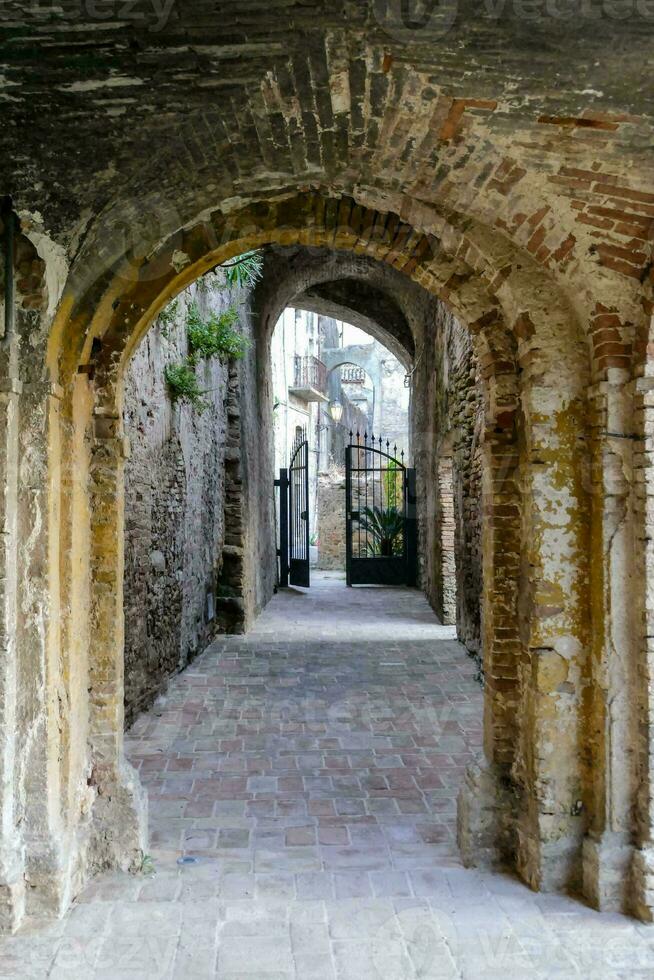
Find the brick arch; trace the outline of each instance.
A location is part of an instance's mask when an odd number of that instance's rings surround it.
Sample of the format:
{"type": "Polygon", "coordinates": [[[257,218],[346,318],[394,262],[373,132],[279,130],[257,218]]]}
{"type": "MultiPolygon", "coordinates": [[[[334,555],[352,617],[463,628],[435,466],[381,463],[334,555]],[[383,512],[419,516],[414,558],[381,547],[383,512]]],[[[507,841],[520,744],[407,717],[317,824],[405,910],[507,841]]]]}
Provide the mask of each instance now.
{"type": "MultiPolygon", "coordinates": [[[[13,38],[27,66],[45,58],[51,83],[45,94],[34,71],[18,79],[45,109],[40,127],[7,126],[11,159],[37,161],[15,169],[20,195],[72,244],[83,238],[49,350],[59,416],[51,408],[50,509],[44,564],[56,592],[63,538],[87,519],[84,511],[75,512],[58,464],[89,452],[96,505],[91,570],[96,581],[115,586],[116,512],[102,501],[118,488],[122,432],[118,420],[120,370],[158,306],[184,284],[184,267],[168,278],[169,260],[192,253],[188,282],[207,260],[288,230],[291,240],[313,241],[318,224],[328,247],[336,242],[335,225],[314,212],[343,205],[354,228],[343,247],[369,249],[364,217],[376,213],[408,231],[381,243],[375,257],[397,265],[448,303],[471,329],[493,370],[486,383],[489,491],[493,535],[517,565],[522,588],[516,677],[499,677],[494,704],[512,728],[501,729],[486,711],[490,758],[519,758],[509,774],[521,800],[500,799],[497,778],[485,770],[471,789],[490,803],[475,825],[478,845],[492,844],[504,826],[502,816],[515,811],[513,840],[521,873],[536,886],[577,885],[579,838],[586,833],[587,893],[597,905],[616,900],[615,881],[624,892],[627,819],[622,805],[613,837],[606,835],[607,787],[620,768],[607,765],[615,690],[624,690],[620,637],[609,640],[608,594],[626,580],[617,560],[604,558],[611,542],[629,546],[621,516],[624,492],[611,486],[615,470],[632,462],[619,451],[621,436],[641,437],[641,420],[623,428],[631,394],[619,379],[629,360],[630,331],[643,325],[637,310],[642,284],[652,272],[642,243],[654,198],[642,148],[649,137],[649,103],[638,96],[637,74],[648,39],[631,21],[599,20],[587,39],[549,18],[556,42],[557,91],[551,90],[551,65],[533,65],[518,100],[514,90],[536,38],[551,39],[545,14],[523,38],[500,20],[498,46],[465,27],[432,45],[386,30],[362,2],[320,17],[307,5],[279,5],[266,17],[245,18],[236,8],[213,27],[195,23],[188,3],[181,12],[184,31],[210,48],[231,35],[228,94],[207,111],[206,81],[224,83],[224,71],[193,50],[179,53],[179,29],[161,33],[146,59],[138,58],[139,34],[110,18],[105,32],[120,81],[130,85],[130,111],[100,114],[58,44],[34,53],[27,38],[13,38]],[[499,539],[500,527],[517,524],[495,481],[497,452],[513,461],[522,502],[519,541],[499,539]],[[73,107],[78,139],[94,146],[93,154],[68,153],[66,125],[73,107]],[[130,263],[119,241],[121,225],[141,238],[130,263]],[[582,103],[575,81],[581,71],[602,102],[582,103]],[[617,40],[638,49],[630,64],[609,55],[617,40]],[[422,239],[440,249],[431,266],[416,250],[422,239]],[[223,240],[230,214],[249,226],[223,240]],[[98,402],[92,405],[84,382],[95,370],[98,402]],[[96,221],[86,219],[109,194],[114,198],[96,221]],[[186,68],[174,77],[169,72],[172,51],[186,68]],[[499,366],[513,350],[516,377],[499,366]],[[284,45],[270,42],[271,16],[284,45]],[[595,465],[589,482],[583,462],[589,457],[595,465]],[[583,390],[591,370],[593,385],[588,398],[583,390]],[[610,667],[614,691],[602,680],[610,667]],[[163,281],[146,288],[151,273],[163,281]],[[589,692],[581,710],[579,688],[589,692]],[[594,578],[587,588],[589,556],[594,578]]],[[[97,772],[120,769],[120,746],[110,703],[118,678],[101,647],[108,628],[119,643],[119,618],[98,587],[89,616],[100,639],[92,732],[104,731],[97,772]]],[[[514,665],[515,640],[497,629],[497,659],[514,665]]],[[[507,586],[498,567],[494,609],[510,623],[512,613],[500,605],[507,586]]],[[[86,504],[87,462],[80,457],[79,497],[86,504]]],[[[622,729],[617,744],[623,756],[634,748],[630,733],[622,729]]],[[[651,728],[650,709],[643,696],[640,727],[651,728]]],[[[58,36],[64,47],[77,39],[63,23],[58,36]]],[[[653,906],[643,877],[642,907],[653,906]]],[[[129,777],[117,773],[117,785],[128,792],[129,777]]],[[[25,97],[7,104],[20,115],[25,97]]]]}
{"type": "Polygon", "coordinates": [[[441,237],[394,214],[366,208],[351,198],[328,198],[312,193],[263,202],[226,215],[218,210],[151,249],[137,266],[127,261],[77,297],[71,284],[50,341],[50,363],[70,397],[80,370],[95,381],[92,419],[79,407],[71,431],[85,427],[90,441],[91,587],[90,649],[101,698],[91,712],[97,776],[111,789],[103,797],[121,800],[120,835],[108,812],[98,816],[102,837],[117,861],[140,838],[139,793],[122,757],[122,648],[120,595],[122,469],[121,374],[132,352],[163,304],[201,274],[247,249],[270,243],[347,250],[391,266],[443,301],[469,329],[485,371],[487,521],[484,631],[488,638],[484,766],[470,775],[461,803],[461,846],[468,863],[517,853],[516,869],[535,887],[561,887],[579,876],[582,822],[568,801],[582,792],[582,749],[578,722],[588,623],[586,493],[580,478],[579,445],[586,438],[584,388],[588,370],[586,343],[567,299],[533,262],[504,246],[496,256],[484,254],[461,230],[438,219],[441,237]],[[572,695],[564,705],[547,688],[555,663],[569,660],[572,695]],[[537,789],[544,779],[556,782],[557,822],[553,830],[547,801],[540,800],[537,789]],[[533,753],[533,738],[550,738],[555,749],[548,758],[533,753]],[[562,548],[567,558],[563,568],[555,557],[562,548]]]}
{"type": "MultiPolygon", "coordinates": [[[[213,211],[206,219],[179,230],[161,244],[142,245],[143,258],[136,260],[122,257],[79,294],[79,273],[72,269],[70,293],[64,300],[49,352],[53,371],[73,371],[75,360],[81,360],[93,339],[102,336],[115,352],[127,337],[129,349],[141,336],[164,303],[209,268],[246,250],[273,242],[352,250],[395,267],[446,302],[463,323],[472,322],[497,305],[513,307],[516,320],[538,295],[541,307],[560,310],[559,323],[554,315],[545,327],[548,336],[560,340],[582,336],[572,310],[552,279],[543,275],[531,258],[497,236],[481,249],[469,232],[449,223],[433,209],[408,200],[403,215],[367,207],[351,197],[327,197],[315,192],[254,203],[236,212],[213,211]]],[[[536,318],[532,318],[532,333],[523,337],[527,341],[539,328],[536,318]]]]}

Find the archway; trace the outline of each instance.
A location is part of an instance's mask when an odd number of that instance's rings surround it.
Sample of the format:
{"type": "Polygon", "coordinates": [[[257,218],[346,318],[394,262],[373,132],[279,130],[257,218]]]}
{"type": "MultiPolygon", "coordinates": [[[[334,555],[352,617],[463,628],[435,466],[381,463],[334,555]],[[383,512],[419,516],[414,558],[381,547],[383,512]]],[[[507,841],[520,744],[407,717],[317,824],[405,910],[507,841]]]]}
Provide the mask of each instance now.
{"type": "MultiPolygon", "coordinates": [[[[120,375],[127,358],[164,301],[201,272],[251,246],[274,240],[361,247],[363,227],[367,254],[403,265],[407,274],[447,301],[467,323],[478,349],[486,390],[485,478],[487,490],[485,537],[484,626],[486,667],[486,749],[489,765],[463,807],[462,844],[468,861],[487,851],[507,853],[517,843],[519,870],[530,883],[551,886],[568,884],[578,868],[583,822],[568,809],[569,791],[581,783],[576,712],[569,709],[579,695],[532,697],[533,684],[542,686],[563,657],[568,667],[568,684],[577,692],[585,658],[582,623],[586,622],[584,491],[579,475],[578,439],[585,439],[583,420],[584,345],[576,339],[573,313],[531,264],[520,265],[500,277],[474,251],[458,248],[478,269],[444,252],[437,241],[404,225],[395,217],[362,210],[351,200],[331,201],[318,197],[286,200],[225,218],[217,211],[213,227],[205,223],[184,232],[151,254],[136,282],[118,275],[103,293],[63,304],[51,349],[68,392],[78,363],[93,364],[95,375],[94,440],[90,470],[94,492],[91,509],[92,605],[90,648],[95,652],[90,674],[103,677],[103,701],[92,709],[92,738],[104,763],[97,774],[116,787],[126,780],[121,771],[119,690],[121,683],[115,652],[120,648],[118,588],[120,554],[107,530],[120,527],[120,375]],[[555,832],[534,795],[534,787],[551,767],[560,810],[555,832]],[[532,758],[527,747],[537,729],[541,739],[550,731],[557,749],[551,757],[532,758]],[[531,543],[529,574],[520,565],[518,514],[531,543]],[[506,778],[519,780],[526,806],[515,811],[514,796],[506,792],[506,778]],[[520,672],[518,650],[527,644],[535,672],[530,677],[520,672]],[[516,348],[521,365],[521,409],[517,411],[514,359],[516,348]],[[554,560],[548,541],[555,541],[570,557],[566,567],[554,560]],[[563,343],[570,349],[564,373],[557,354],[563,343]],[[579,516],[565,527],[553,516],[560,512],[579,516]],[[518,498],[517,466],[522,479],[522,499],[518,498]],[[548,408],[545,416],[538,407],[545,396],[548,408]],[[515,607],[520,579],[523,601],[515,607]],[[529,352],[538,347],[538,364],[529,352]]],[[[128,843],[113,836],[118,821],[108,815],[99,822],[118,853],[131,850],[128,843]]],[[[79,397],[70,410],[75,430],[84,431],[90,418],[79,397]]],[[[130,821],[120,820],[125,835],[130,821]]]]}

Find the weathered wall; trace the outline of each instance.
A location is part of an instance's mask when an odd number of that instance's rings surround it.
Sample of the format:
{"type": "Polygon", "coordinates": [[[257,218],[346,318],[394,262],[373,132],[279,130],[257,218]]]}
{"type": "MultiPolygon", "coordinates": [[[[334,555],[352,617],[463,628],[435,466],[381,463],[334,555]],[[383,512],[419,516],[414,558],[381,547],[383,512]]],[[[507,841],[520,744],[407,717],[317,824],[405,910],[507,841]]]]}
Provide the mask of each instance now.
{"type": "Polygon", "coordinates": [[[245,631],[272,596],[276,580],[275,525],[273,486],[274,482],[274,461],[272,419],[272,390],[269,351],[269,338],[249,300],[241,319],[242,329],[252,344],[244,359],[231,363],[227,407],[228,423],[226,465],[225,547],[223,551],[223,569],[219,582],[219,614],[228,628],[235,632],[245,631]],[[235,588],[241,594],[234,602],[229,598],[235,588]]]}
{"type": "Polygon", "coordinates": [[[420,394],[420,405],[416,406],[421,421],[417,450],[422,465],[418,466],[419,496],[424,503],[419,512],[422,584],[435,610],[444,622],[456,622],[458,637],[472,653],[481,654],[482,545],[481,429],[483,420],[482,387],[469,335],[454,316],[441,304],[435,304],[431,312],[432,320],[426,327],[421,358],[417,363],[414,387],[420,394]]]}
{"type": "Polygon", "coordinates": [[[320,474],[318,479],[317,512],[319,534],[317,567],[326,570],[344,570],[346,561],[345,532],[346,485],[343,467],[334,467],[328,471],[320,474]]]}
{"type": "Polygon", "coordinates": [[[260,443],[256,369],[258,352],[251,325],[248,290],[203,287],[201,282],[184,291],[150,330],[132,358],[125,379],[124,423],[131,450],[125,469],[125,702],[127,723],[152,702],[174,672],[180,670],[207,645],[216,630],[243,631],[272,592],[270,546],[266,544],[266,495],[270,496],[266,452],[247,454],[242,447],[260,443]],[[172,401],[165,380],[165,367],[182,362],[188,353],[186,314],[193,301],[203,313],[220,312],[236,304],[240,313],[239,328],[252,342],[244,358],[226,363],[215,357],[196,366],[207,407],[202,412],[187,403],[172,401]],[[261,554],[261,562],[250,557],[247,539],[259,542],[254,554],[261,554]]]}
{"type": "Polygon", "coordinates": [[[175,322],[156,321],[132,358],[125,380],[124,422],[131,452],[125,467],[125,562],[124,585],[125,632],[125,699],[127,724],[152,701],[165,685],[169,675],[185,666],[209,641],[215,629],[215,589],[224,540],[224,459],[226,436],[226,397],[227,367],[216,357],[198,367],[207,407],[202,413],[189,404],[172,401],[165,380],[165,367],[181,362],[187,356],[186,313],[192,301],[203,311],[225,309],[233,302],[229,291],[204,293],[195,285],[177,297],[175,322]]]}

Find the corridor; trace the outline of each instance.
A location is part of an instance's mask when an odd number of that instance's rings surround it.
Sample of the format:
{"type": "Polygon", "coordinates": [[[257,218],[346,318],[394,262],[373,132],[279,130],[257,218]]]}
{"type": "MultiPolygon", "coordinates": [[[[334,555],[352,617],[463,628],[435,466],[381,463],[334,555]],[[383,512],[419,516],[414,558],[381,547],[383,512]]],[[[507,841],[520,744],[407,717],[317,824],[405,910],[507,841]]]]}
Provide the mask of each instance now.
{"type": "Polygon", "coordinates": [[[110,874],[96,879],[77,899],[63,922],[25,924],[16,936],[2,940],[0,977],[122,980],[126,978],[252,980],[346,980],[465,977],[647,977],[654,972],[654,929],[618,915],[599,915],[574,899],[531,892],[512,877],[463,869],[455,845],[456,789],[480,746],[482,699],[476,665],[454,638],[454,628],[439,625],[421,594],[411,589],[346,588],[338,575],[322,574],[309,591],[292,590],[276,595],[249,635],[222,637],[171,683],[168,692],[131,728],[126,751],[148,789],[150,804],[150,852],[139,875],[110,874]]]}

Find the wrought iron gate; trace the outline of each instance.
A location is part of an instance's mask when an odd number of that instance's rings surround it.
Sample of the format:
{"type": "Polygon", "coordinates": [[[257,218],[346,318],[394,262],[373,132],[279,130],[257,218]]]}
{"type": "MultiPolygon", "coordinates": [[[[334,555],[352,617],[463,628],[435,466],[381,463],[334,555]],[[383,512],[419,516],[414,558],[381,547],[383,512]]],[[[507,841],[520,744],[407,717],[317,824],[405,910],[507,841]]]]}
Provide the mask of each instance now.
{"type": "Polygon", "coordinates": [[[297,437],[292,448],[289,469],[280,469],[280,477],[274,484],[279,487],[279,539],[278,556],[280,560],[279,571],[279,585],[286,588],[289,584],[304,587],[310,587],[309,486],[309,458],[308,441],[304,432],[297,437]]]}
{"type": "Polygon", "coordinates": [[[396,445],[391,448],[390,442],[370,436],[350,433],[350,443],[346,448],[346,573],[348,586],[363,584],[392,585],[415,585],[417,569],[416,512],[415,501],[415,471],[405,465],[403,450],[398,457],[396,445]]]}

